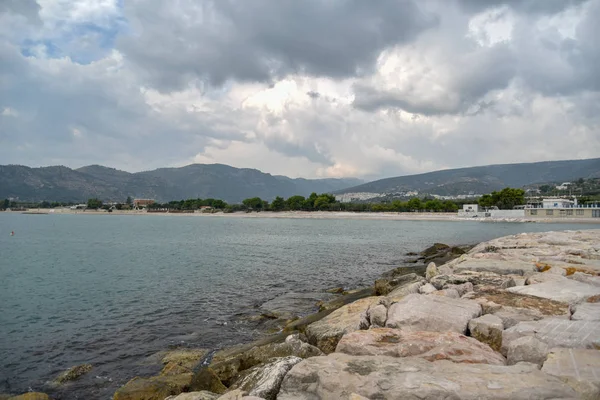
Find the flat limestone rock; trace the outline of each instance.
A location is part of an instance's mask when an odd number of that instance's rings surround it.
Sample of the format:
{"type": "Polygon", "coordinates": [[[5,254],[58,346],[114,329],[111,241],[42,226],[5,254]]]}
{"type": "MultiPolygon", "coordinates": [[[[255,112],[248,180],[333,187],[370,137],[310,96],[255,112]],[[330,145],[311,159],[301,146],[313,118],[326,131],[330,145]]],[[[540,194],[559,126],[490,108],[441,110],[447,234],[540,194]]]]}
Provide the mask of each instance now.
{"type": "Polygon", "coordinates": [[[446,360],[458,363],[477,363],[486,364],[505,365],[506,361],[500,354],[492,350],[489,346],[474,339],[455,332],[405,332],[397,329],[385,328],[376,328],[372,329],[357,331],[344,335],[338,344],[336,352],[352,355],[378,355],[396,357],[419,357],[429,361],[446,360]]]}
{"type": "Polygon", "coordinates": [[[303,361],[292,368],[285,378],[278,396],[278,400],[313,400],[317,399],[338,400],[347,400],[351,392],[370,399],[412,399],[431,400],[444,399],[481,400],[570,399],[577,398],[577,392],[557,378],[541,372],[536,365],[525,363],[513,366],[507,366],[480,364],[459,364],[444,360],[432,362],[417,358],[400,358],[381,356],[353,356],[340,353],[334,353],[324,357],[314,357],[303,361]]]}
{"type": "Polygon", "coordinates": [[[490,272],[502,275],[511,275],[528,276],[538,272],[534,263],[517,260],[515,260],[480,259],[472,258],[458,264],[454,269],[457,272],[467,271],[484,272],[490,272]]]}
{"type": "Polygon", "coordinates": [[[392,304],[388,310],[388,318],[386,323],[386,327],[391,328],[400,328],[407,331],[432,331],[437,332],[450,331],[465,334],[467,327],[469,321],[481,315],[481,307],[478,303],[469,300],[457,299],[441,296],[412,294],[407,296],[397,303],[392,304]]]}
{"type": "Polygon", "coordinates": [[[600,287],[591,285],[584,283],[566,279],[563,281],[550,281],[537,284],[518,287],[513,287],[506,290],[515,293],[519,293],[553,300],[566,303],[577,303],[583,301],[588,298],[593,296],[600,295],[600,287]]]}
{"type": "Polygon", "coordinates": [[[526,285],[531,285],[538,284],[546,282],[564,282],[567,278],[561,275],[550,273],[537,273],[530,276],[526,279],[526,285]]]}
{"type": "Polygon", "coordinates": [[[572,321],[573,320],[600,321],[600,303],[582,303],[576,306],[575,313],[571,317],[572,321]]]}
{"type": "Polygon", "coordinates": [[[539,321],[530,321],[522,322],[510,328],[503,331],[502,346],[502,353],[506,354],[509,344],[513,341],[524,336],[533,336],[537,339],[545,343],[551,348],[555,347],[578,348],[600,349],[600,321],[578,321],[556,318],[547,318],[539,321]]]}
{"type": "Polygon", "coordinates": [[[573,349],[557,348],[551,350],[549,355],[542,368],[542,371],[550,375],[555,376],[562,380],[572,387],[586,399],[596,399],[600,398],[600,351],[596,350],[582,349],[573,349]]]}
{"type": "Polygon", "coordinates": [[[398,287],[390,292],[386,297],[392,301],[398,301],[405,297],[406,295],[419,293],[420,288],[425,284],[425,280],[418,281],[398,287]]]}
{"type": "Polygon", "coordinates": [[[568,278],[577,281],[597,286],[600,286],[600,276],[595,276],[579,272],[576,272],[572,275],[568,276],[568,278]]]}
{"type": "Polygon", "coordinates": [[[541,366],[546,359],[549,349],[548,345],[533,336],[524,336],[510,342],[507,346],[507,362],[510,366],[520,362],[527,362],[537,364],[541,366]]]}
{"type": "Polygon", "coordinates": [[[325,353],[330,353],[334,351],[338,342],[345,333],[359,330],[361,321],[364,317],[368,308],[375,305],[379,302],[379,297],[372,296],[367,298],[362,299],[341,307],[324,318],[311,324],[307,327],[305,332],[310,344],[314,345],[325,353]]]}

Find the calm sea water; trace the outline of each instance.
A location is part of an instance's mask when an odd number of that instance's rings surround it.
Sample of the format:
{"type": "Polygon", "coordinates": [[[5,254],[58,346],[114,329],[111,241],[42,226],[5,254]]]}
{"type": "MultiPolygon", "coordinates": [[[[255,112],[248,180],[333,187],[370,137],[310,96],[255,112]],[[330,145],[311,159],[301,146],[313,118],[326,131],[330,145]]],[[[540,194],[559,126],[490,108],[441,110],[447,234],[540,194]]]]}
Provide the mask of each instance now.
{"type": "Polygon", "coordinates": [[[519,232],[595,228],[596,225],[453,222],[319,219],[256,219],[211,217],[143,216],[27,215],[0,213],[0,392],[22,392],[30,388],[49,392],[62,399],[109,399],[116,388],[135,375],[156,373],[160,368],[152,354],[175,345],[215,348],[251,339],[257,332],[235,316],[252,312],[252,307],[287,292],[312,292],[338,286],[353,287],[371,283],[380,274],[400,264],[407,251],[418,251],[435,242],[454,244],[473,243],[519,232]],[[57,391],[46,384],[63,370],[79,363],[91,363],[95,369],[84,378],[57,391]]]}

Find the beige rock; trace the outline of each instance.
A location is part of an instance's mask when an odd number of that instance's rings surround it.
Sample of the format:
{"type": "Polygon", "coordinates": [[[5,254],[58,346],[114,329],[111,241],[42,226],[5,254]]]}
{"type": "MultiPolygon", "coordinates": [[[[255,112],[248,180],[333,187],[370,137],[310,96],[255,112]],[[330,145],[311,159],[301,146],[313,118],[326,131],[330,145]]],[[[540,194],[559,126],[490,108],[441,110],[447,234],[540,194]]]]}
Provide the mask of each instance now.
{"type": "Polygon", "coordinates": [[[474,290],[474,288],[473,283],[469,282],[465,282],[467,283],[459,284],[446,284],[443,289],[454,289],[458,291],[459,297],[461,297],[467,293],[475,291],[474,290]]]}
{"type": "Polygon", "coordinates": [[[460,299],[455,299],[439,296],[411,294],[407,296],[399,302],[392,304],[388,310],[388,318],[385,327],[398,328],[409,331],[452,331],[464,334],[467,328],[468,322],[472,319],[481,315],[481,306],[477,303],[473,301],[460,299]]]}
{"type": "Polygon", "coordinates": [[[392,291],[399,287],[406,286],[412,283],[419,282],[423,281],[423,277],[418,275],[414,273],[410,273],[406,274],[381,278],[375,281],[374,291],[376,295],[387,295],[392,291]]]}
{"type": "Polygon", "coordinates": [[[437,290],[437,291],[431,293],[430,295],[447,297],[455,299],[459,299],[460,297],[459,293],[456,289],[452,288],[448,288],[448,289],[437,290]]]}
{"type": "Polygon", "coordinates": [[[567,278],[561,275],[549,273],[536,273],[530,276],[526,280],[526,285],[530,285],[548,282],[565,281],[567,278]]]}
{"type": "Polygon", "coordinates": [[[435,263],[433,262],[432,262],[428,264],[427,267],[425,275],[426,280],[429,281],[434,277],[439,274],[439,272],[435,263]]]}
{"type": "Polygon", "coordinates": [[[504,329],[504,325],[502,319],[497,316],[491,314],[487,314],[471,320],[468,325],[469,331],[471,336],[479,341],[488,345],[495,351],[500,351],[502,343],[502,333],[504,329]]]}
{"type": "Polygon", "coordinates": [[[190,388],[195,391],[200,391],[204,390],[209,391],[215,393],[223,393],[228,389],[222,382],[214,371],[210,368],[205,367],[197,371],[193,374],[193,378],[190,385],[190,388]]]}
{"type": "Polygon", "coordinates": [[[219,397],[218,400],[242,400],[247,392],[237,389],[235,390],[229,391],[229,392],[219,397]]]}
{"type": "Polygon", "coordinates": [[[600,399],[600,351],[596,350],[582,349],[577,349],[555,348],[550,351],[547,358],[542,367],[542,371],[550,375],[555,376],[562,380],[572,387],[580,394],[583,399],[600,399]]]}
{"type": "Polygon", "coordinates": [[[419,293],[420,288],[425,284],[424,280],[412,283],[398,287],[389,293],[386,297],[392,302],[401,300],[403,298],[407,295],[411,294],[415,294],[419,293]]]}
{"type": "Polygon", "coordinates": [[[455,332],[424,332],[420,331],[406,332],[397,329],[383,328],[375,328],[365,331],[357,331],[344,335],[338,344],[336,352],[352,355],[377,355],[397,357],[419,357],[429,361],[448,360],[459,363],[476,363],[505,365],[506,361],[500,354],[492,350],[489,346],[474,339],[455,332]]]}
{"type": "Polygon", "coordinates": [[[381,356],[353,356],[340,353],[334,353],[324,357],[314,357],[303,361],[292,368],[283,381],[278,400],[311,400],[315,399],[340,400],[347,400],[350,392],[372,399],[418,399],[427,400],[450,399],[479,400],[572,399],[577,397],[576,392],[557,378],[541,372],[536,365],[523,363],[513,366],[455,363],[446,360],[431,362],[417,358],[400,358],[381,356]]]}
{"type": "Polygon", "coordinates": [[[310,324],[306,329],[306,335],[310,343],[326,353],[330,353],[334,351],[338,342],[345,333],[348,333],[359,329],[359,325],[364,314],[370,306],[375,305],[379,302],[379,297],[369,297],[344,306],[330,314],[321,320],[310,324]]]}
{"type": "Polygon", "coordinates": [[[576,305],[575,311],[570,319],[574,320],[600,321],[600,303],[584,303],[576,305]]]}
{"type": "Polygon", "coordinates": [[[378,327],[384,327],[387,319],[387,307],[383,304],[378,304],[373,306],[368,309],[368,318],[371,326],[378,327]]]}

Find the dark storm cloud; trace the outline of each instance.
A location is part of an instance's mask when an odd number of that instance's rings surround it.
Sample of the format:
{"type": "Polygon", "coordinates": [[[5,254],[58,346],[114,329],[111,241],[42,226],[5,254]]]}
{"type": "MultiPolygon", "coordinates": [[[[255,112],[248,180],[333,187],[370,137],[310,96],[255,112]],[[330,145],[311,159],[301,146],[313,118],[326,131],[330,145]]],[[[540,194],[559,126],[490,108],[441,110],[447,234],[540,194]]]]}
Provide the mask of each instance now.
{"type": "Polygon", "coordinates": [[[487,9],[502,6],[507,6],[518,12],[530,14],[554,14],[572,6],[584,3],[589,0],[457,0],[460,6],[467,11],[472,12],[480,12],[487,9]]]}
{"type": "Polygon", "coordinates": [[[39,22],[39,13],[40,7],[35,0],[0,0],[0,13],[5,12],[22,15],[26,17],[31,21],[39,22]]]}
{"type": "Polygon", "coordinates": [[[411,0],[384,0],[373,2],[360,0],[334,1],[307,0],[303,1],[288,0],[276,1],[265,0],[245,1],[226,0],[165,2],[154,0],[143,2],[127,2],[125,12],[131,23],[134,34],[119,41],[118,48],[139,68],[144,71],[155,86],[164,90],[179,88],[196,78],[209,80],[212,84],[220,84],[229,79],[267,82],[290,73],[341,78],[370,73],[375,60],[382,50],[392,45],[408,41],[420,32],[434,26],[437,21],[433,15],[425,13],[411,0]]]}

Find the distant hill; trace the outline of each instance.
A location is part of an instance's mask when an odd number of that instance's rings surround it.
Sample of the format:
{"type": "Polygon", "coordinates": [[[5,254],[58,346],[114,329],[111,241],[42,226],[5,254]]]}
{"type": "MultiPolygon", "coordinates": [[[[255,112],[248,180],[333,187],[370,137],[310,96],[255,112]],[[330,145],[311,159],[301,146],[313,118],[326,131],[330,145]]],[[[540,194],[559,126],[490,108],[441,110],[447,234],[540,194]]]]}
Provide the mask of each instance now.
{"type": "Polygon", "coordinates": [[[600,177],[600,158],[593,159],[496,165],[444,170],[421,174],[383,179],[337,191],[336,194],[364,193],[371,193],[392,195],[415,191],[420,194],[457,195],[473,193],[478,194],[484,194],[507,187],[521,188],[526,185],[545,182],[565,182],[580,178],[591,178],[600,177]]]}
{"type": "Polygon", "coordinates": [[[194,164],[179,168],[164,168],[136,173],[131,173],[97,165],[93,165],[76,169],[59,166],[37,168],[15,165],[0,166],[0,198],[18,198],[22,201],[43,201],[80,202],[95,197],[105,201],[124,201],[128,196],[140,198],[152,198],[161,202],[191,198],[216,198],[231,202],[240,202],[245,198],[257,196],[271,201],[276,196],[289,197],[295,195],[308,195],[312,192],[328,193],[362,183],[359,179],[294,179],[282,176],[275,176],[253,169],[241,169],[219,164],[194,164]]]}

